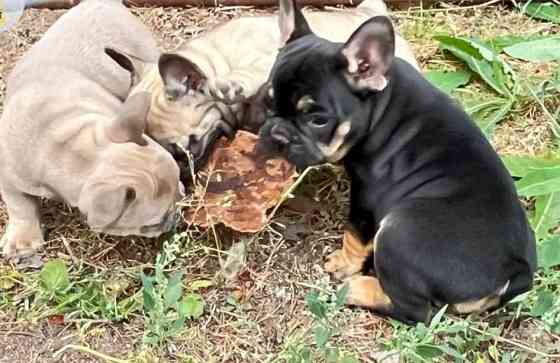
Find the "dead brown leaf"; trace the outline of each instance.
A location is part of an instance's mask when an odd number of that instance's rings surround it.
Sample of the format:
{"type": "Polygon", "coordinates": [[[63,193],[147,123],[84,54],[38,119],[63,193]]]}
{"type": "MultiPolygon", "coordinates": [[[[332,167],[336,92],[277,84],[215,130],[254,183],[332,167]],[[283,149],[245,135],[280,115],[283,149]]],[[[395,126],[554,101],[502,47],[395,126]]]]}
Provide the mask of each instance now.
{"type": "Polygon", "coordinates": [[[266,225],[267,220],[266,211],[278,203],[284,191],[294,182],[297,175],[294,167],[285,160],[281,159],[271,159],[265,160],[255,152],[258,136],[244,131],[239,131],[233,140],[220,139],[216,148],[201,175],[206,175],[207,180],[202,182],[207,186],[204,196],[200,196],[201,204],[196,208],[190,208],[185,211],[184,216],[186,221],[206,228],[211,224],[222,223],[228,227],[239,232],[248,232],[253,233],[261,231],[266,225]]]}

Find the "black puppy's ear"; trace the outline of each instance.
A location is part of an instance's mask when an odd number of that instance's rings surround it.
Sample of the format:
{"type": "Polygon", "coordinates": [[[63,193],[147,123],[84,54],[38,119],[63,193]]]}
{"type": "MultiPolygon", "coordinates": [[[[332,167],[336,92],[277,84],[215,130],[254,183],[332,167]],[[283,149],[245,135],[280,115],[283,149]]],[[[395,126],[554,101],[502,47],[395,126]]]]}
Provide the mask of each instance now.
{"type": "Polygon", "coordinates": [[[281,36],[281,47],[298,38],[311,33],[312,32],[303,14],[297,5],[295,0],[279,0],[279,19],[278,19],[281,36]]]}
{"type": "Polygon", "coordinates": [[[170,53],[165,53],[160,56],[158,63],[159,72],[164,84],[166,96],[169,100],[174,100],[182,96],[187,94],[189,90],[198,90],[203,86],[207,79],[198,66],[186,58],[178,54],[170,53]]]}
{"type": "Polygon", "coordinates": [[[395,38],[394,29],[390,19],[384,16],[376,16],[362,24],[351,36],[341,50],[342,55],[347,61],[346,77],[351,86],[356,90],[382,91],[387,85],[387,81],[386,74],[393,62],[395,50],[395,38]]]}
{"type": "Polygon", "coordinates": [[[130,73],[131,77],[131,88],[139,83],[146,63],[139,58],[118,49],[111,47],[105,47],[105,53],[113,60],[124,69],[130,73]]]}

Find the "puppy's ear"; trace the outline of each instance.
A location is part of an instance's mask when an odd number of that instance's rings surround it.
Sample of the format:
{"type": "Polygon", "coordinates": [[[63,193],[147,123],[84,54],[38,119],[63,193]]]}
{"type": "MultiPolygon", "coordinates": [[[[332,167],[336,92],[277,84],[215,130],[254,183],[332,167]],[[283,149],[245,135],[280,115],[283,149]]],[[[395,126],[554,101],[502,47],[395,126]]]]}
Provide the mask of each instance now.
{"type": "Polygon", "coordinates": [[[125,52],[112,47],[105,47],[105,53],[113,60],[124,69],[130,73],[131,79],[131,88],[139,83],[145,67],[145,62],[139,58],[129,54],[125,52]]]}
{"type": "Polygon", "coordinates": [[[199,67],[189,60],[181,55],[170,53],[165,53],[160,56],[158,64],[159,72],[164,84],[166,97],[170,100],[174,100],[182,96],[187,94],[189,90],[198,90],[203,86],[207,79],[206,77],[199,67]]]}
{"type": "Polygon", "coordinates": [[[279,17],[278,21],[281,35],[281,47],[292,41],[305,35],[312,33],[312,32],[303,14],[296,4],[296,0],[279,0],[279,17]]]}
{"type": "Polygon", "coordinates": [[[386,87],[388,82],[386,74],[393,62],[395,49],[395,38],[393,26],[389,18],[382,16],[376,16],[362,24],[351,36],[341,50],[342,56],[347,60],[347,67],[345,71],[346,78],[352,87],[357,90],[381,91],[386,87]]]}
{"type": "Polygon", "coordinates": [[[123,143],[132,142],[142,146],[147,145],[147,141],[143,137],[146,125],[146,121],[149,110],[151,99],[151,94],[146,92],[140,92],[132,95],[125,101],[119,114],[114,120],[106,126],[105,133],[109,140],[115,143],[123,143]]]}

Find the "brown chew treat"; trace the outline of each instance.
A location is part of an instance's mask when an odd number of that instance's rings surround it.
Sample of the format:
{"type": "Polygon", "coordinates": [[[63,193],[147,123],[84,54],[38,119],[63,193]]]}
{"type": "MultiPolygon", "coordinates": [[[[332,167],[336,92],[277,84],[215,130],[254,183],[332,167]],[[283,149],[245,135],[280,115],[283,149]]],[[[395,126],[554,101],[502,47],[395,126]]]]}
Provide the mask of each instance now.
{"type": "Polygon", "coordinates": [[[274,159],[264,160],[255,153],[255,147],[259,136],[243,131],[238,131],[232,142],[224,138],[220,139],[207,165],[199,174],[201,186],[207,185],[205,194],[196,198],[200,200],[197,206],[186,209],[183,215],[187,224],[195,224],[202,227],[206,227],[210,224],[222,223],[228,227],[239,232],[258,232],[266,226],[266,211],[278,203],[284,191],[294,182],[297,175],[294,167],[283,159],[274,159]]]}

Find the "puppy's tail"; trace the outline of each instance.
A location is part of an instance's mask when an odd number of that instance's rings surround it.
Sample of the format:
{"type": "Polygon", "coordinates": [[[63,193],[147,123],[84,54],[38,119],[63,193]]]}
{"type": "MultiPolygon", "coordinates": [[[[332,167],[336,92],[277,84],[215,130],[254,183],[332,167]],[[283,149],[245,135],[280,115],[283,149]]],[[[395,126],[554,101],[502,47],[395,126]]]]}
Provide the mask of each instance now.
{"type": "Polygon", "coordinates": [[[388,15],[388,10],[386,5],[383,0],[363,0],[363,2],[359,4],[357,8],[365,13],[371,17],[379,15],[388,15]]]}

